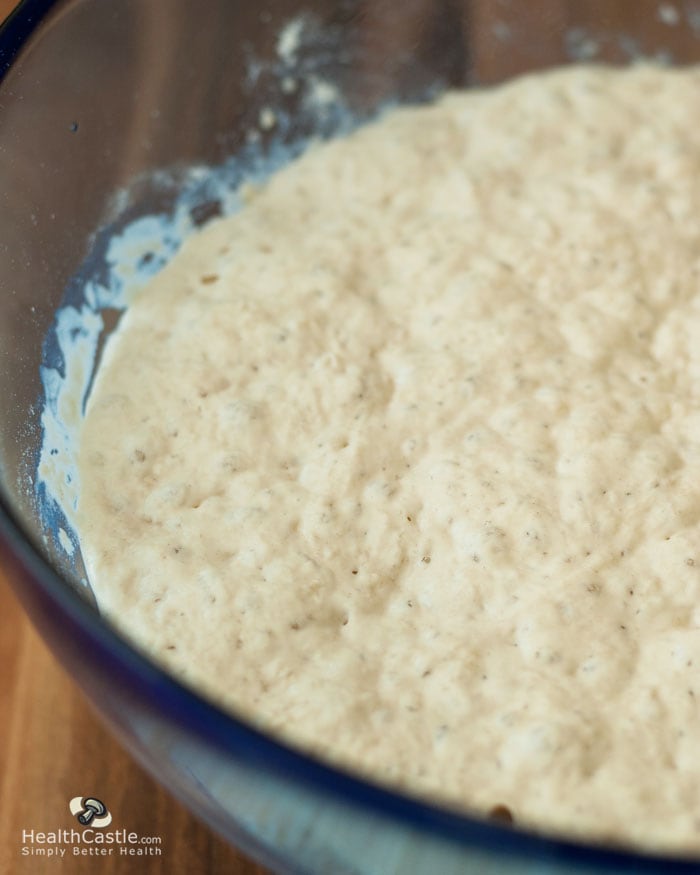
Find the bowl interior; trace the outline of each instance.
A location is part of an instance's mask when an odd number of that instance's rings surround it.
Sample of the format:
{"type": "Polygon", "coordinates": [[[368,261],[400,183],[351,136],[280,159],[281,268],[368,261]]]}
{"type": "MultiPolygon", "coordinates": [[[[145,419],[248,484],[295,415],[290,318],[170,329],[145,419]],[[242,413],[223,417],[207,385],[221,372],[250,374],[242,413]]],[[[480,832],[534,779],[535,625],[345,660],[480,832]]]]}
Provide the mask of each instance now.
{"type": "MultiPolygon", "coordinates": [[[[648,57],[666,63],[690,63],[700,56],[700,13],[695,3],[535,0],[531,3],[413,0],[398,7],[389,0],[312,0],[302,3],[287,0],[258,4],[212,0],[204,5],[188,0],[113,0],[109,7],[80,0],[28,2],[25,6],[49,10],[6,74],[1,87],[0,148],[0,336],[0,495],[33,544],[73,583],[84,577],[78,546],[66,552],[66,519],[44,490],[37,471],[45,438],[44,403],[65,376],[66,361],[56,335],[56,311],[92,309],[102,320],[94,345],[92,366],[124,303],[116,292],[108,241],[145,215],[171,216],[187,208],[195,225],[226,208],[227,196],[246,173],[265,174],[301,149],[310,136],[332,136],[393,103],[422,101],[449,87],[497,82],[520,73],[575,61],[626,63],[648,57]],[[191,169],[219,167],[218,185],[199,184],[191,169]],[[86,302],[86,287],[107,288],[97,301],[86,302]],[[274,112],[274,125],[260,125],[267,110],[274,112]]],[[[173,251],[186,228],[165,230],[139,252],[159,264],[173,251]]],[[[33,26],[31,15],[25,23],[10,22],[5,35],[7,57],[33,26]]],[[[71,457],[70,434],[51,451],[71,457]]]]}
{"type": "Polygon", "coordinates": [[[169,257],[188,230],[236,206],[236,186],[249,175],[263,176],[300,151],[311,137],[342,133],[393,103],[425,101],[448,87],[495,83],[521,73],[576,61],[622,63],[645,59],[684,65],[700,58],[700,7],[694,2],[532,0],[526,4],[499,0],[405,0],[323,0],[234,3],[229,0],[109,0],[26,1],[24,10],[7,25],[0,40],[0,70],[11,61],[0,88],[0,502],[37,552],[91,605],[78,545],[70,526],[76,425],[105,341],[127,303],[129,285],[140,282],[169,257]]]}

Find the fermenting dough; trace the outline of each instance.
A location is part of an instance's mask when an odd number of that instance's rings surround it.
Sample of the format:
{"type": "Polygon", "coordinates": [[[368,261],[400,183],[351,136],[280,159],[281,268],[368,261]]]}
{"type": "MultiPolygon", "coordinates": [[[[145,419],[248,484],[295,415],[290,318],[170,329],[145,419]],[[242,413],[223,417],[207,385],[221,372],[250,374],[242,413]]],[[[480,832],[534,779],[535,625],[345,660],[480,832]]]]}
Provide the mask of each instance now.
{"type": "Polygon", "coordinates": [[[545,830],[666,849],[700,851],[700,124],[700,72],[642,66],[620,71],[585,66],[528,77],[495,89],[448,94],[429,107],[397,109],[346,138],[314,147],[253,194],[242,211],[197,232],[129,309],[110,343],[90,400],[81,439],[79,533],[92,584],[105,615],[186,682],[265,729],[386,782],[480,812],[507,805],[517,822],[545,830]]]}

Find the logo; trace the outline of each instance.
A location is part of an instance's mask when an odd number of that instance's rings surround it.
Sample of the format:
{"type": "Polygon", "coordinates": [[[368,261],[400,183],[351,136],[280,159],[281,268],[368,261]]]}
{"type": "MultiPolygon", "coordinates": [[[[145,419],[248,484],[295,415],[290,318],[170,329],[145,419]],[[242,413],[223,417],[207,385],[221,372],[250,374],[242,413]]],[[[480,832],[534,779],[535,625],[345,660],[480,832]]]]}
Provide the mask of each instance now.
{"type": "Polygon", "coordinates": [[[27,827],[22,829],[19,853],[22,857],[37,856],[60,859],[68,857],[101,856],[125,857],[148,856],[162,856],[162,837],[155,835],[143,835],[126,827],[107,829],[113,820],[112,814],[101,800],[93,796],[79,796],[71,799],[68,805],[71,814],[78,821],[79,827],[66,828],[60,824],[54,829],[27,827]]]}
{"type": "Polygon", "coordinates": [[[94,797],[75,797],[70,800],[69,807],[71,813],[77,818],[78,822],[85,826],[90,825],[97,828],[103,828],[109,825],[112,821],[112,816],[103,802],[94,797]]]}

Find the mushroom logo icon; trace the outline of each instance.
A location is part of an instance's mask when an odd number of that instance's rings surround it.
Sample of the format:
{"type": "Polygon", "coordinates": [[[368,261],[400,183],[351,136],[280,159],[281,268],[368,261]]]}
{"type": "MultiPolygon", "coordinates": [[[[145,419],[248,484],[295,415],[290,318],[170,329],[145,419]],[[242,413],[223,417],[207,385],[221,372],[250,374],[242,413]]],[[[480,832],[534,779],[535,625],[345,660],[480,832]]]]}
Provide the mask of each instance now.
{"type": "Polygon", "coordinates": [[[94,797],[75,797],[70,800],[69,807],[70,811],[82,825],[103,828],[109,825],[112,821],[112,816],[103,802],[94,797]]]}

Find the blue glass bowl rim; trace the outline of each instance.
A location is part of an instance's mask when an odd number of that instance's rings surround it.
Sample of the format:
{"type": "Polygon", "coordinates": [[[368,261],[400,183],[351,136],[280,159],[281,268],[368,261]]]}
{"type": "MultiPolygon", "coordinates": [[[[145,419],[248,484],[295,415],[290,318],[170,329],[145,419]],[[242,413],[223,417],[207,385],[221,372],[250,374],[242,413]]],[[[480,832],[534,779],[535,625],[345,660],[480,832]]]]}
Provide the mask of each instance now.
{"type": "MultiPolygon", "coordinates": [[[[613,872],[685,873],[700,870],[698,858],[656,856],[548,837],[523,829],[478,820],[443,807],[394,792],[337,767],[329,766],[253,728],[243,720],[225,712],[174,678],[131,645],[126,638],[106,622],[67,584],[34,546],[31,539],[16,520],[4,496],[0,492],[0,538],[35,586],[91,640],[93,660],[105,660],[120,679],[140,697],[145,697],[160,714],[233,758],[247,757],[263,770],[363,809],[389,816],[408,827],[430,832],[465,848],[511,858],[511,862],[567,864],[613,872]]],[[[0,27],[0,85],[28,42],[63,0],[22,0],[0,27]]]]}

